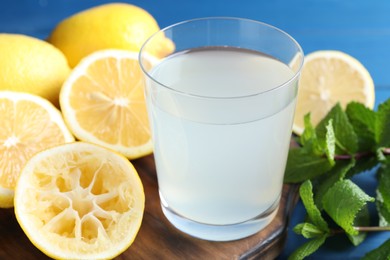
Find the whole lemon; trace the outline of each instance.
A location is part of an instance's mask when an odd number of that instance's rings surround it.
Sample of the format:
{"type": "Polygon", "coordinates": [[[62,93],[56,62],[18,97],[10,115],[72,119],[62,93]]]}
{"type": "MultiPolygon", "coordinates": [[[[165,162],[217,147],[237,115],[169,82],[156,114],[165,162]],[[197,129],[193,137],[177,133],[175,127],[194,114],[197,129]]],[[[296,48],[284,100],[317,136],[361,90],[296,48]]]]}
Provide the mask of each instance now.
{"type": "Polygon", "coordinates": [[[0,90],[9,90],[29,93],[41,96],[49,100],[54,104],[58,106],[59,93],[63,82],[69,74],[70,70],[66,58],[63,53],[51,44],[39,39],[24,35],[18,34],[14,34],[0,33],[0,90]]]}
{"type": "MultiPolygon", "coordinates": [[[[98,50],[105,49],[122,49],[134,51],[139,51],[145,40],[160,29],[156,21],[148,12],[141,8],[130,4],[122,3],[111,3],[102,5],[85,10],[65,19],[56,26],[48,40],[65,54],[71,67],[75,67],[82,58],[98,50]]],[[[173,51],[173,43],[168,39],[162,36],[153,49],[150,54],[158,57],[162,57],[173,51]]]]}

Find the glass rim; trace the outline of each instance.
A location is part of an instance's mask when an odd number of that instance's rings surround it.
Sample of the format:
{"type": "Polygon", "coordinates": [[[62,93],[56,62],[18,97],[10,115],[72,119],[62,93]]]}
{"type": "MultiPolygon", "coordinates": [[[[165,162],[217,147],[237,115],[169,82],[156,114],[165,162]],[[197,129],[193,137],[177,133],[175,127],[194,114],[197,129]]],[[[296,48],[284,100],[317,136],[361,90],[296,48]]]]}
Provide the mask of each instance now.
{"type": "MultiPolygon", "coordinates": [[[[234,17],[224,16],[207,17],[197,18],[181,21],[165,27],[154,33],[143,43],[141,47],[138,55],[138,59],[140,67],[142,71],[148,78],[162,87],[177,94],[196,98],[211,99],[242,99],[254,97],[276,91],[287,86],[291,85],[290,83],[295,81],[299,76],[303,66],[304,60],[304,53],[302,48],[298,42],[289,34],[283,30],[275,26],[259,21],[253,19],[245,18],[234,17]],[[296,54],[291,60],[292,62],[300,53],[301,57],[302,57],[298,68],[290,78],[286,81],[270,89],[246,95],[229,96],[225,97],[211,96],[195,94],[175,89],[162,83],[153,77],[145,68],[142,61],[143,54],[148,43],[157,35],[165,32],[175,27],[195,22],[205,21],[207,20],[220,20],[218,21],[226,20],[243,21],[249,23],[257,24],[261,26],[269,28],[282,34],[288,39],[296,46],[298,50],[296,54]]],[[[151,55],[147,53],[145,54],[151,56],[151,55]]]]}

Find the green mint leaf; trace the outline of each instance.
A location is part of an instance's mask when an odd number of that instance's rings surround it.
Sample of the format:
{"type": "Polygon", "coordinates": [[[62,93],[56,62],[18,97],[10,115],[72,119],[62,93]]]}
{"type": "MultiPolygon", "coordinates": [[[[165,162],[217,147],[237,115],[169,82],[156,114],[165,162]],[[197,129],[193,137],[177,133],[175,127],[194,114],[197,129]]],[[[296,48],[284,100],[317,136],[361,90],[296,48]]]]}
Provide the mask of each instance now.
{"type": "Polygon", "coordinates": [[[344,229],[347,234],[353,235],[357,235],[358,231],[354,229],[353,224],[356,216],[366,203],[374,201],[374,198],[369,196],[355,184],[349,180],[341,180],[330,187],[323,197],[323,205],[324,209],[328,214],[340,227],[344,229]]]}
{"type": "Polygon", "coordinates": [[[311,179],[320,175],[332,168],[332,166],[329,162],[326,157],[314,155],[302,148],[294,148],[289,150],[289,153],[286,168],[284,179],[284,183],[299,183],[304,181],[308,179],[311,179]]]}
{"type": "Polygon", "coordinates": [[[372,110],[368,108],[361,103],[357,102],[351,102],[347,105],[346,110],[346,112],[349,119],[351,123],[355,126],[354,122],[355,124],[356,122],[358,127],[364,127],[365,129],[373,134],[375,133],[376,125],[375,127],[376,120],[376,116],[375,111],[372,110]]]}
{"type": "Polygon", "coordinates": [[[381,147],[377,149],[376,154],[377,160],[381,162],[386,162],[387,158],[386,160],[386,157],[383,152],[383,147],[381,147]]]}
{"type": "Polygon", "coordinates": [[[390,208],[390,167],[389,167],[386,165],[382,165],[382,167],[380,167],[377,173],[378,179],[378,183],[377,192],[379,192],[380,193],[382,198],[383,198],[384,204],[390,208]]]}
{"type": "Polygon", "coordinates": [[[390,220],[390,167],[387,165],[383,165],[379,169],[377,173],[378,179],[378,184],[376,194],[377,192],[377,207],[380,219],[380,226],[389,226],[390,220]]]}
{"type": "Polygon", "coordinates": [[[348,118],[346,114],[342,109],[340,104],[336,104],[320,123],[316,126],[317,137],[325,139],[327,131],[327,127],[329,120],[333,119],[333,125],[336,147],[336,154],[342,154],[347,153],[352,155],[356,153],[358,149],[358,139],[356,134],[351,123],[350,123],[348,118]]]}
{"type": "Polygon", "coordinates": [[[317,138],[314,127],[312,126],[311,121],[311,117],[310,113],[309,113],[304,116],[304,131],[300,137],[300,142],[302,145],[306,145],[308,143],[312,142],[312,141],[317,139],[317,138]]]}
{"type": "Polygon", "coordinates": [[[316,226],[310,223],[304,222],[306,223],[302,223],[295,226],[293,230],[296,233],[308,239],[318,237],[328,233],[329,232],[325,232],[316,226]]]}
{"type": "Polygon", "coordinates": [[[389,147],[390,145],[390,99],[379,105],[377,113],[376,128],[376,140],[379,146],[384,147],[389,147]]]}
{"type": "Polygon", "coordinates": [[[325,241],[327,237],[327,235],[323,235],[323,236],[318,237],[310,240],[302,245],[298,248],[289,256],[288,260],[301,260],[315,252],[325,241]]]}
{"type": "Polygon", "coordinates": [[[386,240],[381,246],[372,251],[368,252],[362,259],[363,260],[379,260],[377,259],[386,260],[390,260],[390,239],[386,240]]]}
{"type": "Polygon", "coordinates": [[[333,128],[333,119],[330,119],[328,122],[327,126],[326,124],[326,145],[325,152],[329,162],[332,166],[335,164],[334,158],[335,154],[336,142],[335,136],[333,128]]]}
{"type": "MultiPolygon", "coordinates": [[[[370,216],[369,211],[367,205],[365,205],[358,213],[354,221],[354,226],[369,226],[370,222],[370,216]]],[[[360,232],[356,235],[351,235],[347,234],[348,237],[354,246],[356,246],[363,242],[366,237],[367,233],[368,232],[360,232]]]]}
{"type": "Polygon", "coordinates": [[[352,102],[347,105],[346,112],[350,122],[351,123],[358,138],[358,151],[373,151],[376,144],[375,138],[376,118],[376,113],[372,110],[366,107],[362,104],[357,102],[352,102]]]}
{"type": "Polygon", "coordinates": [[[379,221],[379,226],[381,227],[385,227],[390,226],[390,209],[383,203],[383,199],[381,198],[380,194],[377,194],[376,202],[376,206],[378,211],[379,221]]]}
{"type": "Polygon", "coordinates": [[[324,154],[323,148],[320,141],[318,140],[315,129],[311,123],[311,118],[310,113],[304,116],[304,124],[305,128],[300,138],[300,144],[306,148],[304,149],[310,153],[311,153],[319,156],[324,154]]]}
{"type": "Polygon", "coordinates": [[[299,191],[301,199],[303,203],[308,214],[309,220],[312,223],[319,228],[324,231],[329,231],[328,225],[321,215],[321,213],[315,204],[313,197],[313,188],[312,184],[310,180],[308,180],[301,184],[299,191]]]}
{"type": "Polygon", "coordinates": [[[352,160],[338,160],[333,168],[329,171],[320,177],[319,178],[316,183],[317,183],[315,191],[315,202],[318,208],[321,210],[323,209],[322,201],[325,194],[329,189],[331,187],[336,183],[339,181],[344,179],[346,175],[355,165],[355,160],[351,159],[352,160]]]}

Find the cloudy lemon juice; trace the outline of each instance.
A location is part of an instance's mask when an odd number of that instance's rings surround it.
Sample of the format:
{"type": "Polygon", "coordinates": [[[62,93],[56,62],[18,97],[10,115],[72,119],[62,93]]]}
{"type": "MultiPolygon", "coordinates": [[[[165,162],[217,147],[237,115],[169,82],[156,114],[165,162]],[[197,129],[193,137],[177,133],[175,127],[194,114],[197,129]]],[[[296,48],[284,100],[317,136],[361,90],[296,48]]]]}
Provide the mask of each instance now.
{"type": "MultiPolygon", "coordinates": [[[[267,225],[275,215],[280,196],[295,106],[296,88],[286,87],[286,82],[293,78],[294,73],[287,65],[272,57],[258,52],[229,47],[206,47],[180,52],[166,58],[149,72],[154,80],[148,82],[147,94],[148,108],[152,129],[154,145],[154,153],[158,175],[159,190],[163,210],[168,219],[177,227],[195,236],[216,240],[228,240],[232,238],[221,229],[233,229],[237,226],[244,225],[253,226],[246,233],[233,235],[233,237],[248,235],[267,225]],[[157,84],[164,86],[158,90],[152,86],[157,84]]],[[[295,80],[289,84],[296,84],[295,80]]]]}

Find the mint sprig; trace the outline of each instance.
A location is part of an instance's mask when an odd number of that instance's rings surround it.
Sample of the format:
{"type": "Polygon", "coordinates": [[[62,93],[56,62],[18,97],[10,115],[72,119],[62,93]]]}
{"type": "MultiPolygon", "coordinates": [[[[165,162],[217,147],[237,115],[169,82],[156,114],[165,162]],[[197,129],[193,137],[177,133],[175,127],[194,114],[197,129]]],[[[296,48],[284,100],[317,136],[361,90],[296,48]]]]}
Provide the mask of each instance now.
{"type": "MultiPolygon", "coordinates": [[[[323,244],[327,238],[337,234],[343,234],[347,235],[352,244],[358,246],[365,238],[366,232],[377,231],[390,231],[390,99],[379,105],[377,111],[370,110],[360,103],[350,102],[344,111],[340,104],[336,104],[316,127],[311,124],[310,113],[304,116],[305,129],[302,135],[297,139],[300,147],[290,148],[284,182],[289,183],[301,183],[300,196],[308,215],[304,223],[298,224],[293,230],[309,240],[300,247],[291,255],[289,259],[302,259],[313,253],[323,244]],[[369,170],[376,170],[378,178],[377,195],[375,199],[368,195],[356,184],[350,178],[357,174],[365,174],[369,170]],[[369,203],[375,203],[380,222],[376,225],[370,226],[368,207],[369,203]]],[[[367,256],[388,252],[380,247],[367,256]]],[[[387,246],[390,242],[386,242],[383,246],[387,246]]]]}
{"type": "Polygon", "coordinates": [[[325,242],[326,238],[330,235],[330,231],[327,223],[322,216],[320,211],[317,207],[314,201],[313,190],[312,184],[310,180],[306,180],[300,187],[299,192],[300,196],[308,214],[307,221],[298,225],[294,227],[294,232],[303,236],[310,240],[299,247],[288,259],[291,260],[302,259],[309,255],[313,253],[325,242]]]}

